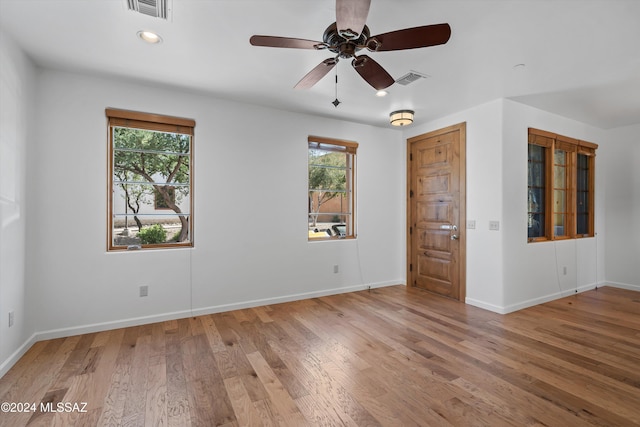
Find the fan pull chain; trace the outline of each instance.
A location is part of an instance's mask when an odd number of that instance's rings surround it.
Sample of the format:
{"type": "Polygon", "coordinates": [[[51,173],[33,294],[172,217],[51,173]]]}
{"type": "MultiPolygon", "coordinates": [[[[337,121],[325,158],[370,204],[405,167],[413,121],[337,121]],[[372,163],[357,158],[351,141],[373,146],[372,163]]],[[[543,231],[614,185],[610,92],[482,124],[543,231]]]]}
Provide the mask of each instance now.
{"type": "Polygon", "coordinates": [[[336,66],[335,85],[335,100],[331,103],[336,107],[336,109],[341,102],[338,99],[338,77],[337,68],[336,66]]]}

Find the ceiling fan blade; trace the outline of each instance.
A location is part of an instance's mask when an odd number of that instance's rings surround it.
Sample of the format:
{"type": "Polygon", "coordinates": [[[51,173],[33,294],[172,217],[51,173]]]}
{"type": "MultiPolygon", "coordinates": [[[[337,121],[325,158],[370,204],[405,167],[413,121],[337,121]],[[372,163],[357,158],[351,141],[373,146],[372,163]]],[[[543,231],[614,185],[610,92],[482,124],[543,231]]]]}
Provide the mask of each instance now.
{"type": "Polygon", "coordinates": [[[359,73],[361,77],[377,90],[385,89],[393,84],[394,80],[385,69],[372,59],[366,55],[361,55],[353,59],[352,64],[353,68],[359,73]]]}
{"type": "Polygon", "coordinates": [[[359,37],[365,25],[369,11],[371,0],[336,0],[336,22],[339,35],[346,39],[352,40],[359,37]]]}
{"type": "Polygon", "coordinates": [[[334,68],[338,61],[334,58],[328,58],[322,62],[314,68],[308,73],[295,85],[294,89],[306,89],[310,88],[314,85],[320,80],[330,71],[334,68]]]}
{"type": "Polygon", "coordinates": [[[426,47],[444,44],[449,40],[451,33],[451,29],[448,23],[439,24],[410,28],[390,32],[371,37],[367,41],[367,48],[372,51],[387,51],[411,49],[426,47]]]}
{"type": "Polygon", "coordinates": [[[250,38],[250,44],[254,46],[274,47],[281,48],[313,49],[321,49],[327,46],[323,42],[294,38],[271,36],[255,35],[250,38]]]}

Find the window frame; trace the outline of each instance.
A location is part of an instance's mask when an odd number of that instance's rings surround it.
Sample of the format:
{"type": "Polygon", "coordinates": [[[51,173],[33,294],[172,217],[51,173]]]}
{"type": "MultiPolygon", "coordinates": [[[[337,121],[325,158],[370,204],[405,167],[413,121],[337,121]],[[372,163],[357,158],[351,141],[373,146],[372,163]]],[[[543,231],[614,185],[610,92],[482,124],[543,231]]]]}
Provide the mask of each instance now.
{"type": "MultiPolygon", "coordinates": [[[[356,226],[356,196],[357,192],[356,185],[356,175],[357,153],[358,143],[353,141],[314,136],[308,136],[307,157],[310,149],[317,149],[331,152],[344,153],[351,161],[347,162],[346,171],[346,184],[345,193],[347,196],[349,213],[345,214],[351,219],[346,223],[346,229],[345,236],[332,235],[320,236],[312,236],[308,234],[308,242],[319,241],[354,239],[357,237],[356,226]]],[[[309,195],[311,191],[309,180],[309,163],[307,160],[307,171],[308,219],[312,215],[309,195]]]]}
{"type": "MultiPolygon", "coordinates": [[[[544,211],[545,221],[543,236],[529,237],[527,231],[527,239],[528,243],[563,240],[591,237],[595,237],[595,160],[597,144],[568,137],[533,128],[528,128],[528,145],[535,145],[543,147],[545,160],[544,195],[545,206],[544,211]],[[577,217],[579,212],[577,206],[578,180],[578,155],[587,155],[587,182],[586,197],[588,206],[586,211],[587,219],[587,233],[577,233],[577,217]],[[556,154],[557,150],[566,152],[566,161],[562,166],[565,170],[564,187],[556,187],[555,170],[559,165],[556,161],[556,154]],[[556,210],[555,195],[557,191],[565,191],[564,203],[566,209],[562,212],[556,210]],[[556,235],[555,224],[555,215],[565,215],[563,235],[556,235]]],[[[527,187],[529,192],[531,185],[528,177],[527,187]]],[[[526,214],[530,214],[528,208],[526,214]]]]}
{"type": "MultiPolygon", "coordinates": [[[[107,120],[107,139],[108,143],[107,170],[107,251],[125,251],[133,249],[156,249],[189,248],[194,247],[194,144],[194,137],[195,121],[192,119],[126,110],[106,108],[105,113],[107,120]],[[114,128],[128,128],[188,135],[190,139],[188,156],[189,162],[189,212],[184,214],[188,219],[188,241],[184,242],[131,245],[127,246],[121,245],[114,245],[114,182],[114,156],[115,150],[114,146],[113,133],[114,128]]],[[[154,188],[153,193],[154,200],[157,193],[154,188]]],[[[155,207],[155,199],[151,206],[155,207]]],[[[163,208],[159,210],[167,210],[163,208]]]]}

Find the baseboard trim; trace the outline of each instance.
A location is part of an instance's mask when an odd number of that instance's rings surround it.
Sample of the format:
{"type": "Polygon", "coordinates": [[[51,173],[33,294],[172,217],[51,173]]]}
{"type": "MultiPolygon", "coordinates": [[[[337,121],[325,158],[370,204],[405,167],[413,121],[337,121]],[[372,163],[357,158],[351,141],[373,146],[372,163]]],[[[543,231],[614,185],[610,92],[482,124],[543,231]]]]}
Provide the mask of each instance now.
{"type": "Polygon", "coordinates": [[[354,285],[350,286],[303,293],[293,294],[277,297],[252,300],[236,303],[205,307],[192,310],[184,310],[153,315],[99,323],[41,331],[35,333],[27,340],[8,358],[0,366],[0,378],[26,353],[33,344],[39,341],[72,336],[82,334],[98,332],[115,329],[184,318],[267,305],[340,294],[384,287],[398,285],[405,285],[404,280],[389,281],[354,285]]]}
{"type": "Polygon", "coordinates": [[[503,307],[492,304],[479,300],[467,297],[466,296],[465,301],[466,304],[470,305],[490,311],[500,314],[506,314],[503,307]]]}
{"type": "Polygon", "coordinates": [[[360,284],[346,287],[329,289],[304,293],[292,294],[283,296],[245,301],[236,303],[219,305],[152,315],[107,322],[43,331],[36,333],[36,341],[52,339],[121,328],[184,318],[194,316],[198,316],[254,307],[300,300],[357,291],[401,284],[399,281],[360,284]]]}
{"type": "Polygon", "coordinates": [[[34,333],[12,354],[0,365],[0,378],[2,378],[10,369],[31,347],[34,344],[38,341],[37,337],[37,333],[34,333]]]}
{"type": "Polygon", "coordinates": [[[618,288],[640,292],[640,285],[627,284],[625,283],[607,281],[603,286],[608,286],[618,288]]]}
{"type": "Polygon", "coordinates": [[[584,285],[576,288],[564,290],[555,293],[514,304],[505,307],[505,314],[513,312],[530,307],[580,293],[594,289],[597,287],[603,286],[603,284],[597,284],[593,283],[593,284],[584,285]]]}
{"type": "Polygon", "coordinates": [[[396,285],[405,284],[400,281],[393,281],[391,282],[380,282],[376,283],[355,285],[343,288],[337,288],[319,291],[305,293],[293,294],[286,296],[252,300],[244,302],[217,306],[212,306],[193,310],[193,315],[197,316],[229,311],[267,305],[276,304],[326,296],[359,291],[396,285]]]}
{"type": "MultiPolygon", "coordinates": [[[[505,306],[499,306],[471,298],[466,298],[465,303],[500,314],[506,314],[562,298],[580,293],[600,287],[609,285],[609,282],[606,283],[596,284],[595,283],[581,286],[577,288],[564,290],[547,295],[505,306]]],[[[640,290],[640,287],[624,287],[627,289],[640,290]]]]}

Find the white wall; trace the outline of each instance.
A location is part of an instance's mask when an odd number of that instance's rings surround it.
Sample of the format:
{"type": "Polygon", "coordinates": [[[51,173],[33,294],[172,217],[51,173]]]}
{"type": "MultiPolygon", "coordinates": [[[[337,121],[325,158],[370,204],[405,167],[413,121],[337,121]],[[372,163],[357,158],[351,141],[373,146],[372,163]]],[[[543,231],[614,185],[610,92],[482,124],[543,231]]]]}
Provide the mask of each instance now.
{"type": "Polygon", "coordinates": [[[404,165],[400,132],[219,100],[212,97],[43,69],[39,74],[36,149],[29,161],[34,178],[29,189],[34,211],[41,213],[31,218],[28,235],[28,279],[35,292],[33,317],[41,337],[57,336],[109,327],[215,311],[364,288],[404,283],[404,218],[402,185],[404,165]],[[106,131],[105,106],[191,118],[195,119],[195,250],[166,250],[106,253],[106,131]],[[307,138],[308,134],[358,141],[358,239],[327,242],[307,242],[307,138]],[[149,297],[138,298],[138,286],[149,285],[149,297]],[[333,264],[339,264],[339,274],[333,274],[333,264]]]}
{"type": "Polygon", "coordinates": [[[27,151],[30,144],[34,105],[32,87],[35,82],[34,67],[9,37],[0,30],[0,376],[12,365],[29,346],[29,339],[35,332],[33,318],[29,316],[28,291],[25,279],[25,236],[27,207],[25,189],[27,180],[26,163],[27,151]],[[14,325],[9,329],[8,322],[9,311],[14,311],[14,325]]]}
{"type": "MultiPolygon", "coordinates": [[[[595,287],[605,282],[605,247],[604,242],[605,202],[604,172],[609,166],[600,161],[600,155],[609,151],[610,145],[607,131],[508,100],[498,100],[422,125],[404,130],[404,139],[462,122],[467,122],[467,220],[476,220],[476,229],[467,229],[467,303],[501,313],[505,313],[595,287]],[[526,232],[527,205],[526,200],[527,176],[527,134],[529,126],[600,144],[596,169],[596,237],[559,242],[527,243],[526,232]],[[488,222],[495,220],[500,222],[500,231],[489,231],[488,222]]],[[[631,207],[625,207],[625,218],[638,210],[638,196],[631,207]]],[[[633,276],[628,259],[625,265],[619,267],[633,276]]],[[[627,192],[631,191],[630,184],[621,187],[627,192]]],[[[638,256],[637,245],[634,256],[638,256]]],[[[631,141],[631,131],[627,135],[631,141]]]]}
{"type": "Polygon", "coordinates": [[[609,132],[607,150],[597,157],[597,167],[602,169],[604,180],[606,219],[605,261],[607,269],[607,283],[616,286],[640,291],[640,124],[616,129],[609,132]]]}
{"type": "Polygon", "coordinates": [[[503,262],[505,299],[504,311],[508,312],[592,288],[604,282],[605,272],[604,255],[604,192],[602,171],[606,168],[599,162],[601,155],[609,150],[606,131],[572,120],[512,101],[504,100],[503,168],[505,180],[503,189],[504,207],[503,247],[504,258],[503,262]],[[526,229],[527,213],[527,172],[526,168],[528,127],[535,128],[598,144],[596,163],[595,237],[562,241],[527,243],[526,229]]]}

